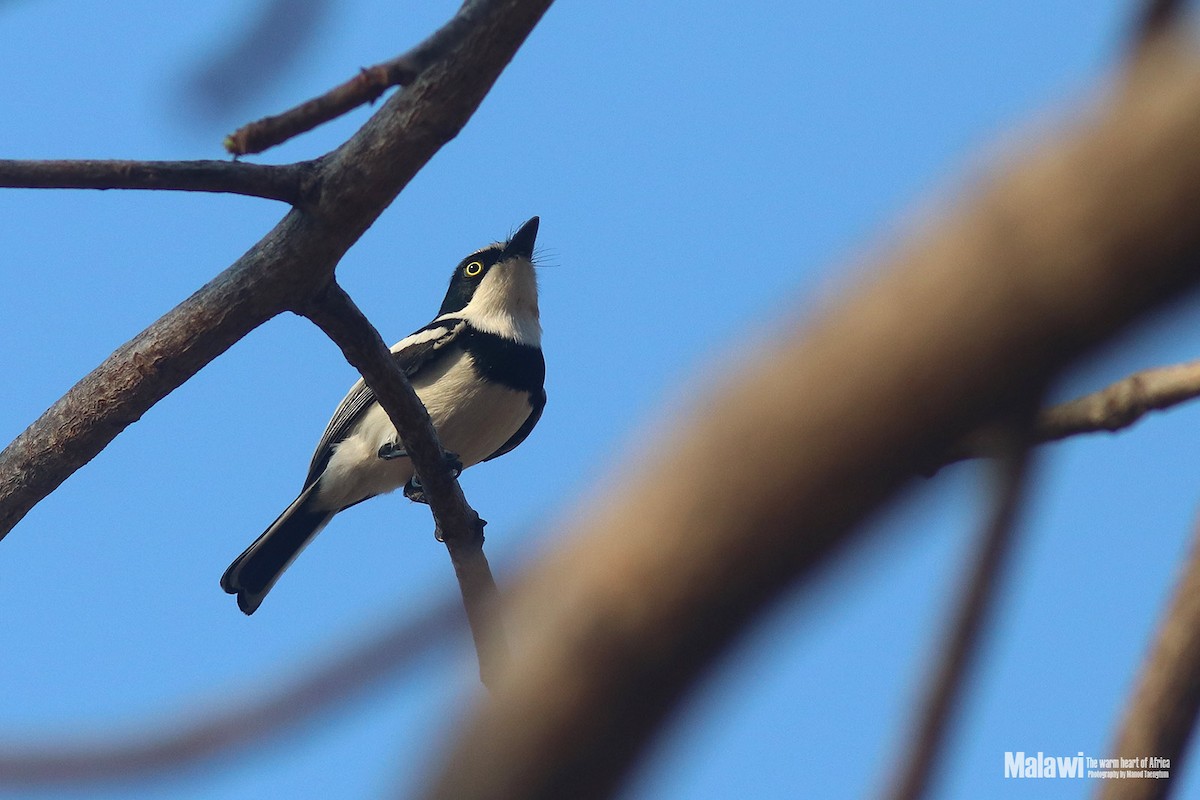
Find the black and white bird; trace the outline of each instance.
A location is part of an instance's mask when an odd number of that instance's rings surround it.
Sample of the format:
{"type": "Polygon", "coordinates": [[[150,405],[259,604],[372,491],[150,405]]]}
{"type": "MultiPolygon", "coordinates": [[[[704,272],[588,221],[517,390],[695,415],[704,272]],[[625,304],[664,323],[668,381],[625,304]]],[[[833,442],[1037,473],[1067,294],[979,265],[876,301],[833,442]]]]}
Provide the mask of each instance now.
{"type": "MultiPolygon", "coordinates": [[[[504,455],[525,440],[540,418],[546,400],[536,279],[532,256],[540,218],[534,216],[506,242],[493,244],[465,257],[455,269],[437,318],[390,348],[427,409],[446,452],[453,453],[463,468],[504,455]]],[[[361,379],[338,406],[316,448],[301,493],[251,546],[234,561],[220,580],[223,590],[236,595],[239,609],[252,615],[286,568],[337,513],[364,500],[406,485],[406,494],[418,494],[412,465],[389,418],[361,379]]]]}

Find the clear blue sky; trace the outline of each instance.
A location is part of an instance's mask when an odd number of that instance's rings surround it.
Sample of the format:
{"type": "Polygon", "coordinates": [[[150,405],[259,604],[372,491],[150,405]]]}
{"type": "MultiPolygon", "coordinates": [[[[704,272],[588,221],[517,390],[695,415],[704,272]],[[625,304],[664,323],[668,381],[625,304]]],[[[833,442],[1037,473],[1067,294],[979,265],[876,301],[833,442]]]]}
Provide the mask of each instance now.
{"type": "MultiPolygon", "coordinates": [[[[641,432],[785,320],[804,315],[844,282],[856,257],[895,238],[912,206],[966,187],[982,162],[1074,109],[1121,54],[1129,4],[1106,2],[905,3],[561,3],[553,7],[464,132],[433,161],[344,260],[338,275],[390,341],[431,319],[456,260],[538,213],[547,267],[540,273],[550,402],[535,435],[512,455],[465,474],[464,489],[489,523],[489,555],[502,582],[550,542],[546,523],[606,471],[620,469],[641,432]]],[[[354,375],[333,346],[305,321],[287,315],[265,325],[148,413],[0,541],[0,742],[130,729],[147,718],[166,723],[266,687],[405,611],[417,612],[457,587],[425,510],[393,496],[343,514],[292,568],[254,618],[244,618],[216,583],[224,568],[296,493],[317,437],[354,375]]],[[[876,526],[886,534],[857,549],[815,588],[791,598],[706,681],[639,770],[626,795],[630,800],[864,796],[891,762],[975,527],[981,500],[979,468],[965,464],[928,481],[876,526]]],[[[1195,457],[1200,410],[1183,408],[1115,437],[1098,436],[1046,449],[1013,576],[935,797],[1087,797],[1089,781],[1014,784],[1001,779],[1004,751],[1102,755],[1190,535],[1197,508],[1195,457]]],[[[243,5],[24,1],[1,5],[0,157],[221,158],[221,136],[244,121],[308,97],[419,40],[453,12],[456,2],[339,2],[289,75],[241,111],[217,120],[194,113],[186,93],[188,74],[243,22],[243,5]]],[[[282,206],[252,199],[159,193],[0,192],[0,249],[6,286],[0,323],[0,438],[7,442],[109,353],[234,260],[281,216],[282,206]]],[[[375,797],[422,779],[475,684],[470,644],[462,638],[422,659],[413,671],[304,734],[168,780],[81,794],[115,798],[375,797]]],[[[1087,391],[1141,367],[1193,358],[1200,350],[1195,304],[1147,327],[1073,373],[1061,393],[1087,391]]],[[[313,157],[336,145],[367,117],[364,110],[260,158],[268,162],[313,157]]]]}

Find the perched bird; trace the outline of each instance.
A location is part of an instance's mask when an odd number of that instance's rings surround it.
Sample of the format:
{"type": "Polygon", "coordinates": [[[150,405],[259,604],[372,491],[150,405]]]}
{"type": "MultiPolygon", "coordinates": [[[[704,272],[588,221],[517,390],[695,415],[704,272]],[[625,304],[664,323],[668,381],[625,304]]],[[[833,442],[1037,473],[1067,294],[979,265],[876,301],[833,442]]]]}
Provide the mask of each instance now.
{"type": "MultiPolygon", "coordinates": [[[[493,244],[465,257],[456,268],[436,319],[390,348],[429,413],[443,446],[464,468],[504,455],[525,440],[540,418],[546,400],[536,280],[532,256],[540,218],[534,216],[506,242],[493,244]]],[[[237,596],[239,609],[252,615],[285,569],[337,513],[364,500],[405,486],[409,497],[420,496],[413,468],[393,425],[363,380],[358,381],[339,405],[318,443],[301,493],[250,547],[233,562],[221,579],[222,589],[237,596]]]]}

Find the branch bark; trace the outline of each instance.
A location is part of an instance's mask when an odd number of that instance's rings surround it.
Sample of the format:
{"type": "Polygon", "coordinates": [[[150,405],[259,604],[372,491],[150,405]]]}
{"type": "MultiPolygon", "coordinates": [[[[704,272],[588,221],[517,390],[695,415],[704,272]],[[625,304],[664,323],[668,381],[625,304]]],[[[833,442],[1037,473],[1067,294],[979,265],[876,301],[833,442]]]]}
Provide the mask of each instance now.
{"type": "Polygon", "coordinates": [[[431,64],[443,57],[462,40],[476,23],[485,4],[468,0],[454,17],[434,34],[406,53],[388,61],[363,69],[354,77],[323,94],[277,115],[270,116],[245,125],[226,137],[224,144],[227,151],[237,156],[261,152],[349,112],[358,106],[375,102],[389,87],[409,84],[431,64]]]}
{"type": "Polygon", "coordinates": [[[1191,552],[1153,644],[1141,669],[1136,688],[1130,697],[1112,748],[1112,757],[1156,756],[1170,759],[1170,778],[1102,781],[1096,793],[1097,800],[1160,800],[1167,797],[1181,779],[1183,760],[1200,714],[1200,528],[1198,524],[1191,552]]]}
{"type": "Polygon", "coordinates": [[[316,296],[305,310],[305,315],[339,346],[346,358],[363,376],[399,433],[419,477],[441,538],[448,550],[456,573],[477,653],[482,683],[490,687],[498,673],[505,648],[492,619],[497,597],[496,585],[483,551],[483,521],[468,503],[454,473],[446,467],[446,456],[427,412],[379,334],[340,286],[332,282],[325,290],[316,296]]]}
{"type": "Polygon", "coordinates": [[[300,203],[315,171],[315,162],[307,162],[285,165],[263,165],[211,160],[183,161],[68,160],[0,160],[0,187],[14,188],[69,189],[148,189],[231,193],[277,200],[296,205],[300,203]]]}
{"type": "Polygon", "coordinates": [[[595,798],[608,796],[677,700],[751,621],[786,589],[815,575],[855,534],[857,524],[967,431],[1020,405],[1072,360],[1200,279],[1200,228],[1193,217],[1200,200],[1200,58],[1161,40],[1075,130],[986,182],[984,187],[867,274],[873,277],[855,296],[833,305],[818,321],[780,342],[723,384],[647,448],[652,455],[599,485],[606,498],[576,512],[560,542],[516,587],[505,617],[514,650],[498,686],[465,722],[427,798],[595,798]]]}

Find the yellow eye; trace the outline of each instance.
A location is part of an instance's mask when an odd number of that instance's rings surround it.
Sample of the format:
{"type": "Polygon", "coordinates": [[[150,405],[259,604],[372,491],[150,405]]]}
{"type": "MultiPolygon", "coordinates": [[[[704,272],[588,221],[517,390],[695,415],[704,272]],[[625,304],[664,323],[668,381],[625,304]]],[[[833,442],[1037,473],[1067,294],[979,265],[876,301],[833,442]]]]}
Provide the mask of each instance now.
{"type": "Polygon", "coordinates": [[[467,277],[475,277],[481,274],[483,267],[482,263],[478,261],[472,261],[465,266],[464,273],[467,277]]]}

